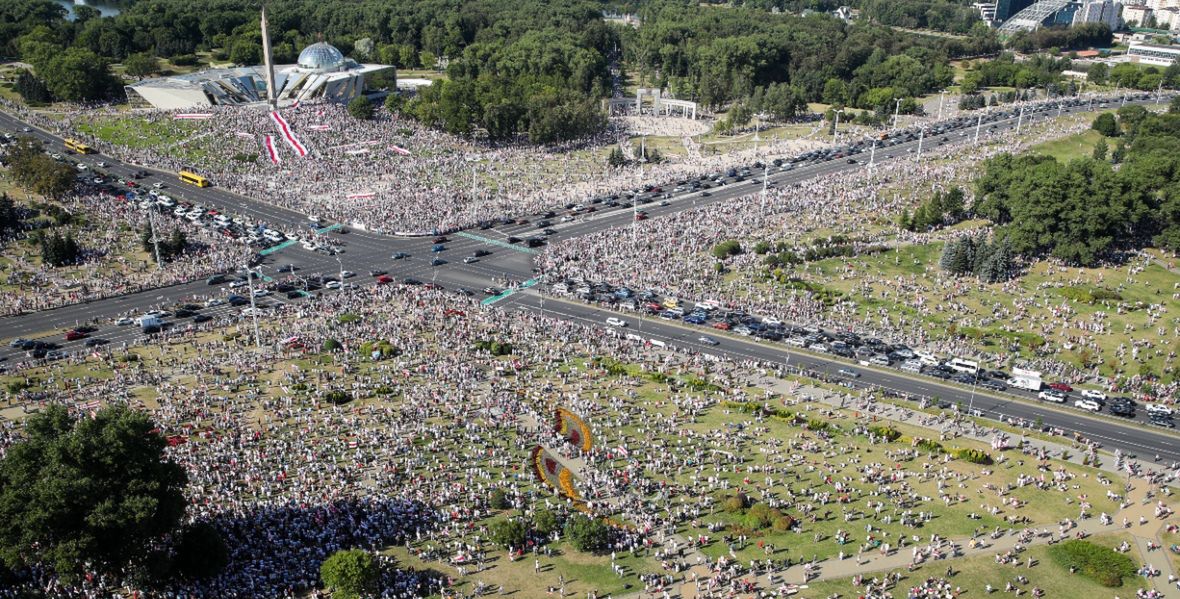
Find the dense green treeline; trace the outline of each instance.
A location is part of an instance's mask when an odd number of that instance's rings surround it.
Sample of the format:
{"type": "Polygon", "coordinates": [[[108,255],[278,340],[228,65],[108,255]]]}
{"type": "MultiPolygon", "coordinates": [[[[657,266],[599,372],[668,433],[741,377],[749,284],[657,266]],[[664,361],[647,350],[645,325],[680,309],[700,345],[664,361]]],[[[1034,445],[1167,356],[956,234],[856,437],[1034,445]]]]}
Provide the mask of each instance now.
{"type": "Polygon", "coordinates": [[[769,13],[759,9],[745,8],[702,10],[695,4],[670,0],[647,4],[640,12],[644,27],[623,32],[625,56],[642,82],[667,88],[678,97],[693,99],[713,109],[753,95],[756,88],[788,82],[808,100],[839,103],[873,109],[883,100],[891,105],[894,98],[918,95],[945,87],[953,80],[947,58],[993,52],[999,48],[991,34],[968,40],[911,35],[867,23],[848,24],[824,15],[801,16],[769,13]]]}
{"type": "Polygon", "coordinates": [[[967,3],[944,0],[865,0],[861,3],[862,15],[882,24],[917,29],[928,29],[960,34],[971,32],[977,25],[983,29],[976,32],[985,33],[988,26],[980,18],[978,9],[967,3]]]}
{"type": "Polygon", "coordinates": [[[1052,256],[1072,265],[1093,266],[1119,252],[1152,246],[1180,252],[1180,113],[1153,115],[1138,105],[1120,108],[1116,127],[1111,129],[1109,116],[1096,121],[1096,129],[1120,136],[1113,160],[1122,161],[1118,169],[1105,160],[1081,159],[1064,164],[1050,157],[1035,154],[1018,156],[1003,154],[987,161],[983,175],[977,182],[977,201],[973,212],[998,224],[995,234],[1016,254],[1031,257],[1052,256]]]}

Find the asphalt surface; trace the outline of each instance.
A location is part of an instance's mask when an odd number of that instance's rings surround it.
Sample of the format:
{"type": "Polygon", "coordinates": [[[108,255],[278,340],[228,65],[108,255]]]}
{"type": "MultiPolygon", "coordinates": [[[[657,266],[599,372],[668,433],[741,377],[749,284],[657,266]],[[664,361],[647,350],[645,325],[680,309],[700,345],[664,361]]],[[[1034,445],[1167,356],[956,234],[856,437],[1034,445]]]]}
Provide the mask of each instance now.
{"type": "MultiPolygon", "coordinates": [[[[544,311],[565,318],[603,326],[607,315],[622,318],[632,325],[622,332],[687,350],[734,358],[773,362],[835,378],[840,368],[853,368],[861,375],[847,384],[878,387],[905,396],[934,398],[971,408],[986,418],[1013,418],[1082,434],[1106,446],[1142,456],[1159,454],[1166,461],[1180,461],[1180,438],[1171,432],[1102,415],[1096,416],[1071,407],[1050,406],[1018,394],[998,394],[888,368],[866,367],[771,342],[728,335],[682,324],[612,312],[595,306],[544,297],[534,288],[487,299],[495,307],[544,311]],[[714,346],[697,340],[704,333],[721,343],[714,346]]],[[[331,257],[294,245],[267,256],[260,266],[267,283],[289,282],[298,285],[302,278],[318,274],[335,275],[345,269],[357,275],[346,280],[352,284],[373,284],[369,271],[382,269],[398,282],[408,277],[452,289],[468,290],[477,298],[490,297],[480,291],[486,287],[502,288],[538,278],[532,260],[538,250],[507,243],[509,236],[525,238],[539,234],[538,217],[526,217],[532,221],[450,233],[444,251],[434,252],[432,239],[388,237],[346,226],[348,233],[338,233],[346,252],[331,257]],[[478,249],[493,252],[470,264],[462,260],[478,249]],[[280,264],[297,267],[294,273],[278,273],[280,264]],[[396,252],[410,254],[406,259],[392,259],[396,252]],[[431,265],[434,258],[446,260],[445,265],[431,265]]],[[[7,340],[18,337],[55,341],[67,352],[86,351],[81,340],[64,342],[63,331],[87,323],[99,328],[91,335],[117,344],[143,336],[138,327],[113,325],[114,319],[185,302],[198,303],[235,293],[248,296],[246,288],[234,289],[199,281],[0,319],[0,365],[31,359],[25,352],[8,347],[7,340]]],[[[92,166],[103,160],[103,171],[124,179],[143,169],[153,174],[139,183],[165,182],[164,194],[293,232],[307,230],[307,215],[227,192],[216,187],[198,188],[179,182],[175,175],[137,165],[126,165],[100,154],[71,157],[92,166]]],[[[759,193],[765,176],[767,187],[783,187],[826,174],[869,167],[869,151],[852,157],[799,165],[786,170],[771,167],[739,182],[729,178],[706,197],[698,191],[672,194],[661,207],[659,198],[637,208],[653,218],[759,193]]],[[[560,216],[552,218],[553,241],[634,224],[634,209],[596,205],[596,212],[583,212],[559,223],[564,211],[554,206],[560,216]]],[[[1017,126],[1018,119],[1025,125],[1060,114],[1055,107],[1004,118],[985,118],[978,129],[980,138],[1017,126]]],[[[976,130],[974,123],[959,130],[921,139],[923,153],[940,145],[974,142],[976,130]]],[[[880,163],[918,152],[918,140],[876,149],[873,161],[880,163]]],[[[59,138],[31,127],[29,134],[43,140],[52,151],[65,152],[59,138]]],[[[242,309],[219,304],[200,311],[213,316],[238,317],[242,309]]],[[[0,111],[0,130],[20,132],[28,125],[0,111]]],[[[258,300],[268,305],[315,301],[307,298],[288,299],[281,293],[258,300]]],[[[1086,104],[1062,109],[1063,114],[1091,110],[1086,104]]],[[[1092,107],[1117,108],[1117,101],[1092,107]]],[[[1126,103],[1151,104],[1153,99],[1126,103]]]]}

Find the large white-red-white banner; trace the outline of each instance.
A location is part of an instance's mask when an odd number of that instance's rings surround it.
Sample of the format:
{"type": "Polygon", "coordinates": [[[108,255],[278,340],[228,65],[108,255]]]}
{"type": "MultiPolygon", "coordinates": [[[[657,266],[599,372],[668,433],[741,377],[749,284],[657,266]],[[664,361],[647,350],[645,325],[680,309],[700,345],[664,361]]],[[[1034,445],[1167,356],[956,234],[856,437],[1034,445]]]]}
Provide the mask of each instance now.
{"type": "Polygon", "coordinates": [[[269,135],[265,136],[263,144],[269,158],[274,164],[279,164],[281,160],[273,142],[273,136],[269,135]]]}
{"type": "Polygon", "coordinates": [[[288,122],[276,110],[270,113],[272,119],[276,124],[281,135],[284,139],[300,157],[306,156],[308,151],[293,133],[288,122]]]}

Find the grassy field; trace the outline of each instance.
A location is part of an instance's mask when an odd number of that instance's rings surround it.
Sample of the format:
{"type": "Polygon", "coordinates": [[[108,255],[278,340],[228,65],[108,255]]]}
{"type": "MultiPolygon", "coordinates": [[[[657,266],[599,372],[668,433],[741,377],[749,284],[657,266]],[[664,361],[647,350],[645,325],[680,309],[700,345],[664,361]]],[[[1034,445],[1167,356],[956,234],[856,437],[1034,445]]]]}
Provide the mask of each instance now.
{"type": "MultiPolygon", "coordinates": [[[[1036,145],[1029,149],[1029,153],[1037,153],[1051,156],[1061,162],[1066,162],[1080,158],[1088,158],[1092,156],[1094,148],[1103,136],[1096,131],[1087,129],[1087,131],[1059,139],[1046,142],[1036,145]]],[[[1113,145],[1108,141],[1109,148],[1108,152],[1113,149],[1113,145]]]]}
{"type": "MultiPolygon", "coordinates": [[[[1072,574],[1048,557],[1048,546],[1031,547],[1023,555],[1020,565],[998,565],[991,555],[978,556],[949,562],[934,562],[923,565],[911,572],[901,572],[903,578],[894,590],[894,596],[905,596],[905,590],[929,578],[945,578],[947,565],[953,565],[954,571],[949,579],[952,585],[966,590],[966,597],[989,597],[984,591],[987,585],[997,590],[996,595],[1006,597],[1011,593],[1000,594],[1008,582],[1014,582],[1018,576],[1026,577],[1029,584],[1017,584],[1026,595],[1034,586],[1044,590],[1047,597],[1132,597],[1136,588],[1153,588],[1141,578],[1124,579],[1123,587],[1114,589],[1104,587],[1079,574],[1072,574]],[[1031,557],[1035,562],[1033,568],[1028,568],[1023,558],[1031,557]]],[[[862,595],[864,589],[853,586],[851,578],[811,583],[799,596],[805,598],[826,598],[837,594],[841,597],[857,597],[862,595]]],[[[1109,547],[1115,547],[1127,537],[1118,534],[1093,537],[1089,541],[1109,547]]],[[[1131,554],[1133,561],[1138,557],[1131,554]]]]}

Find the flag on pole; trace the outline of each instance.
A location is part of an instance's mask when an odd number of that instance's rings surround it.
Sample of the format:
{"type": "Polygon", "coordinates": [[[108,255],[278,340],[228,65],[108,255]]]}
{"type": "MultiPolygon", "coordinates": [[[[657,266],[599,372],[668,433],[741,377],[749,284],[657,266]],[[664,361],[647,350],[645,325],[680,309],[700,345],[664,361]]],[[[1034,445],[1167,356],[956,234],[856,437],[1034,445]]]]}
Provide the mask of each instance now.
{"type": "Polygon", "coordinates": [[[275,164],[279,164],[281,160],[273,143],[273,136],[267,135],[264,140],[264,146],[270,160],[275,164]]]}
{"type": "Polygon", "coordinates": [[[306,156],[308,151],[300,142],[291,130],[289,123],[276,110],[270,113],[272,119],[275,123],[284,139],[300,157],[306,156]]]}

